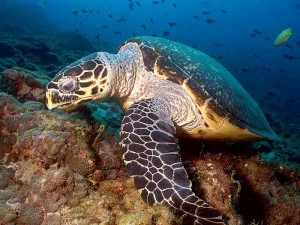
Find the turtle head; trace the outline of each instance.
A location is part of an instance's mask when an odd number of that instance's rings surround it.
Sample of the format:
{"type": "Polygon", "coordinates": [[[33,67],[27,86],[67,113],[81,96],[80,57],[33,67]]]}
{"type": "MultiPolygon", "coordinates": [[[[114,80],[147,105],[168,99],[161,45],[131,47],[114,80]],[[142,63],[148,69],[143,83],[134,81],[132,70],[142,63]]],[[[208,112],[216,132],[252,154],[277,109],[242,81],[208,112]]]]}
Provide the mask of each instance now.
{"type": "Polygon", "coordinates": [[[63,109],[70,111],[74,109],[81,104],[93,101],[99,101],[109,96],[111,93],[110,77],[113,76],[110,72],[108,65],[104,61],[102,56],[106,53],[94,53],[83,58],[73,63],[61,70],[47,86],[46,91],[46,101],[48,109],[56,108],[63,109]]]}

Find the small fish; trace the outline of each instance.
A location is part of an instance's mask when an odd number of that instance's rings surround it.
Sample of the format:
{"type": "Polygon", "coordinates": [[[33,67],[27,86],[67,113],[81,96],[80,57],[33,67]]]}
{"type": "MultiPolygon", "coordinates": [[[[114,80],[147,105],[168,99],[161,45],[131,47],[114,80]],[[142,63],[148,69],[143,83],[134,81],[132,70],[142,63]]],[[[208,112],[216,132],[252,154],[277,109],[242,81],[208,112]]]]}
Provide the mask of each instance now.
{"type": "Polygon", "coordinates": [[[102,25],[102,28],[107,28],[109,26],[105,25],[102,25]]]}
{"type": "Polygon", "coordinates": [[[249,70],[245,68],[242,68],[241,71],[244,72],[248,72],[249,70]]]}
{"type": "Polygon", "coordinates": [[[228,11],[223,9],[224,10],[221,10],[222,13],[227,14],[228,14],[228,11]]]}
{"type": "Polygon", "coordinates": [[[112,19],[113,19],[113,16],[110,14],[108,14],[108,17],[112,19]]]}
{"type": "Polygon", "coordinates": [[[198,49],[199,49],[197,45],[193,44],[195,45],[192,45],[193,48],[198,49]]]}
{"type": "Polygon", "coordinates": [[[135,37],[136,35],[135,31],[134,33],[133,31],[132,36],[135,37]]]}
{"type": "Polygon", "coordinates": [[[255,29],[253,29],[253,32],[259,35],[263,34],[259,31],[260,30],[255,29]]]}
{"type": "Polygon", "coordinates": [[[266,71],[270,72],[271,70],[271,69],[265,66],[262,66],[262,68],[265,72],[266,71]]]}
{"type": "Polygon", "coordinates": [[[154,4],[158,4],[160,2],[156,1],[151,2],[154,4]]]}
{"type": "Polygon", "coordinates": [[[214,43],[214,46],[218,47],[222,46],[222,43],[214,43]]]}
{"type": "Polygon", "coordinates": [[[285,29],[279,33],[279,34],[276,38],[274,42],[274,45],[277,46],[281,45],[282,44],[288,40],[292,33],[292,29],[291,28],[287,28],[285,29]]]}
{"type": "Polygon", "coordinates": [[[194,19],[199,20],[199,17],[195,15],[196,16],[193,16],[194,19]]]}
{"type": "Polygon", "coordinates": [[[292,61],[293,60],[297,60],[300,58],[298,57],[285,54],[283,56],[284,58],[292,61]]]}
{"type": "Polygon", "coordinates": [[[177,8],[177,6],[174,2],[173,4],[173,7],[176,8],[177,8]]]}
{"type": "Polygon", "coordinates": [[[78,11],[74,11],[72,12],[76,17],[78,15],[78,11]]]}
{"type": "Polygon", "coordinates": [[[126,19],[122,17],[118,20],[119,24],[120,22],[124,22],[125,20],[126,19]]]}
{"type": "Polygon", "coordinates": [[[203,11],[202,14],[205,15],[210,15],[210,12],[207,11],[203,11]]]}
{"type": "Polygon", "coordinates": [[[205,21],[209,24],[215,24],[216,21],[212,19],[208,19],[205,21]]]}
{"type": "Polygon", "coordinates": [[[168,22],[169,26],[172,27],[177,25],[177,23],[173,22],[168,22]]]}
{"type": "Polygon", "coordinates": [[[159,37],[158,36],[157,34],[151,34],[151,36],[155,37],[159,37]]]}
{"type": "Polygon", "coordinates": [[[259,56],[258,55],[254,53],[254,54],[251,55],[255,58],[258,58],[259,56]]]}
{"type": "Polygon", "coordinates": [[[81,12],[86,14],[87,12],[88,14],[88,10],[82,9],[81,12]]]}
{"type": "Polygon", "coordinates": [[[276,93],[269,91],[268,90],[267,94],[272,97],[276,97],[278,95],[276,93]]]}
{"type": "Polygon", "coordinates": [[[96,10],[96,13],[99,14],[101,12],[98,10],[96,10]]]}
{"type": "Polygon", "coordinates": [[[285,48],[286,47],[290,49],[293,49],[291,45],[289,44],[285,44],[285,48]]]}
{"type": "Polygon", "coordinates": [[[287,74],[286,70],[285,70],[281,68],[278,70],[282,73],[287,74]]]}
{"type": "Polygon", "coordinates": [[[143,24],[142,23],[141,27],[146,30],[147,30],[147,27],[143,24]]]}
{"type": "Polygon", "coordinates": [[[163,31],[163,36],[169,36],[170,34],[171,33],[167,31],[163,31]]]}
{"type": "Polygon", "coordinates": [[[131,10],[133,10],[133,4],[129,4],[130,11],[131,10]]]}
{"type": "Polygon", "coordinates": [[[114,34],[117,35],[121,35],[123,34],[119,31],[114,31],[114,34]]]}
{"type": "Polygon", "coordinates": [[[150,21],[153,25],[154,21],[153,18],[150,18],[150,21]]]}
{"type": "Polygon", "coordinates": [[[137,0],[136,5],[141,6],[140,1],[139,3],[137,0]]]}

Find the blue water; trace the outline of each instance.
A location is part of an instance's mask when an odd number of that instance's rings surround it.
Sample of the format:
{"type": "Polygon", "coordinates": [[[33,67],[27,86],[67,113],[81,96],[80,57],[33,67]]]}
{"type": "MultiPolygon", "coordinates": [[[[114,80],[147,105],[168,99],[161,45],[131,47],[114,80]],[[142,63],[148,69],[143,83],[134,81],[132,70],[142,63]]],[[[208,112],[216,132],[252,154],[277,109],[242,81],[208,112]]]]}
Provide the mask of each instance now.
{"type": "Polygon", "coordinates": [[[230,70],[233,74],[251,94],[264,110],[270,111],[283,120],[289,119],[290,126],[299,127],[300,121],[300,78],[299,74],[300,64],[300,0],[253,0],[249,1],[233,0],[189,0],[181,1],[159,0],[155,1],[149,0],[134,0],[130,1],[118,0],[0,0],[0,23],[18,24],[29,30],[34,30],[52,33],[74,31],[81,33],[90,40],[98,51],[107,51],[114,52],[121,43],[132,36],[147,35],[155,35],[190,45],[214,57],[230,70]],[[278,33],[288,27],[292,27],[293,33],[288,42],[276,48],[273,43],[278,33]]]}

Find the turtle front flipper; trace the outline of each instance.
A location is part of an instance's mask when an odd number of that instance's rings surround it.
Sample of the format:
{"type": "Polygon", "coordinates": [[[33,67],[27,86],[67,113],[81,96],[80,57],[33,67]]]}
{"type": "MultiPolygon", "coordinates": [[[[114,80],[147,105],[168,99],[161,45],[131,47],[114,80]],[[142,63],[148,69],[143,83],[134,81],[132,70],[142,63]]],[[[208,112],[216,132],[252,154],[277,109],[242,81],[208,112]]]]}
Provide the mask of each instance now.
{"type": "Polygon", "coordinates": [[[191,189],[191,183],[185,170],[179,154],[179,147],[177,143],[177,138],[173,135],[176,131],[175,127],[163,102],[157,99],[145,100],[133,104],[126,113],[123,120],[121,129],[120,142],[122,149],[122,154],[128,171],[134,178],[134,182],[136,187],[139,191],[143,200],[150,205],[166,204],[177,211],[178,213],[183,214],[184,221],[189,221],[189,224],[224,224],[221,214],[217,210],[195,195],[191,189]]]}

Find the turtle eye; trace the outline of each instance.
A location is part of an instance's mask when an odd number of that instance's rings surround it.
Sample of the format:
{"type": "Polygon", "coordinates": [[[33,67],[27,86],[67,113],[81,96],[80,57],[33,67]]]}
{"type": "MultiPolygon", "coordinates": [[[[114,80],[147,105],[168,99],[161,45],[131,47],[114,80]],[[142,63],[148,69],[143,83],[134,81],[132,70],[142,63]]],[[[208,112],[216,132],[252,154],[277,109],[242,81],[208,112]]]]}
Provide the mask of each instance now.
{"type": "Polygon", "coordinates": [[[77,88],[77,81],[75,79],[66,77],[60,81],[59,82],[59,88],[63,93],[67,93],[67,94],[72,92],[73,91],[77,88]]]}

